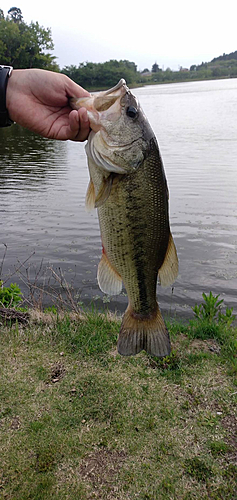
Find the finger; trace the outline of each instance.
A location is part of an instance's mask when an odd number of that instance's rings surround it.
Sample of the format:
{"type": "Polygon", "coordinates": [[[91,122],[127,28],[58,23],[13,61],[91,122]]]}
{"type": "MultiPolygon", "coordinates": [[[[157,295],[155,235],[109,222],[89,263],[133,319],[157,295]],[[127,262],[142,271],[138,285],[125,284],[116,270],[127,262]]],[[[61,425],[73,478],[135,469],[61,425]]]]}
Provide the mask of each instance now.
{"type": "Polygon", "coordinates": [[[79,122],[80,126],[79,128],[79,132],[77,138],[74,140],[82,141],[86,140],[89,134],[90,130],[90,124],[87,112],[88,111],[84,108],[80,108],[82,109],[78,110],[79,122]]]}
{"type": "Polygon", "coordinates": [[[70,139],[76,141],[82,141],[86,140],[89,134],[90,130],[90,125],[87,113],[87,111],[84,107],[79,110],[72,110],[69,116],[70,135],[70,139]]]}
{"type": "Polygon", "coordinates": [[[74,139],[77,135],[79,132],[80,124],[80,120],[79,115],[77,110],[72,110],[69,114],[69,119],[70,139],[74,139]]]}

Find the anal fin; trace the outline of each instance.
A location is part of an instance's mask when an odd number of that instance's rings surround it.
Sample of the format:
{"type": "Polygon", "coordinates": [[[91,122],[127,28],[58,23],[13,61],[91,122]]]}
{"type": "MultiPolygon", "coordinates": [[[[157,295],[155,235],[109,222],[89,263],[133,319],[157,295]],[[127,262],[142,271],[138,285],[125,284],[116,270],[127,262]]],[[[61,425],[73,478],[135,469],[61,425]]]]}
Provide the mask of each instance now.
{"type": "Polygon", "coordinates": [[[122,280],[120,276],[110,263],[105,253],[103,252],[101,260],[98,266],[97,278],[100,289],[105,293],[109,295],[116,295],[120,293],[122,289],[122,280]]]}
{"type": "Polygon", "coordinates": [[[178,259],[175,245],[171,234],[170,232],[168,245],[164,261],[160,269],[159,270],[158,274],[161,286],[165,287],[170,285],[174,282],[178,275],[179,266],[178,265],[178,259]]]}

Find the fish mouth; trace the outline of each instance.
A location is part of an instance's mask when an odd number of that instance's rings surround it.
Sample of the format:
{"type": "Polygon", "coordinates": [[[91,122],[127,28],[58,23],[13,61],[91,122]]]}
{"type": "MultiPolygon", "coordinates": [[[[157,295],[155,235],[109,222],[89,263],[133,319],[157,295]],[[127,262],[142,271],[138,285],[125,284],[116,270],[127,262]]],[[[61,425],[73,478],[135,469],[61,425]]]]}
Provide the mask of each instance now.
{"type": "Polygon", "coordinates": [[[103,119],[114,121],[116,121],[121,115],[122,110],[121,105],[121,99],[129,90],[124,79],[120,79],[120,80],[115,86],[108,90],[95,93],[91,94],[91,96],[80,98],[70,98],[70,104],[73,109],[78,109],[84,106],[87,110],[90,122],[91,128],[95,133],[101,129],[101,123],[103,119]]]}
{"type": "Polygon", "coordinates": [[[105,95],[112,93],[116,91],[121,88],[121,87],[126,86],[126,82],[125,79],[120,79],[120,81],[113,87],[105,92],[105,95]]]}
{"type": "MultiPolygon", "coordinates": [[[[109,110],[116,102],[117,101],[118,106],[115,107],[118,108],[120,104],[120,99],[125,95],[128,90],[128,88],[126,85],[126,81],[122,78],[115,86],[108,90],[104,92],[99,92],[98,94],[94,94],[94,100],[93,105],[95,110],[99,112],[101,112],[109,110]]],[[[115,110],[118,111],[118,109],[115,110]]]]}

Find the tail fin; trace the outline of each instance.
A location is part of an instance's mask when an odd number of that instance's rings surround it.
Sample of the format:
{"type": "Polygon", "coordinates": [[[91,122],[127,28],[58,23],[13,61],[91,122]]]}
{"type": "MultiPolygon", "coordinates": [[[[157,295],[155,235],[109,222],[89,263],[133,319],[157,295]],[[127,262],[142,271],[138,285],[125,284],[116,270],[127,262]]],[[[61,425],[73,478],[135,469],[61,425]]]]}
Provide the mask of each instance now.
{"type": "Polygon", "coordinates": [[[170,354],[171,350],[169,335],[157,303],[157,308],[152,317],[143,317],[134,314],[130,307],[128,306],[123,318],[118,341],[118,350],[119,354],[126,356],[138,354],[141,350],[145,350],[148,353],[154,356],[163,357],[170,354]]]}

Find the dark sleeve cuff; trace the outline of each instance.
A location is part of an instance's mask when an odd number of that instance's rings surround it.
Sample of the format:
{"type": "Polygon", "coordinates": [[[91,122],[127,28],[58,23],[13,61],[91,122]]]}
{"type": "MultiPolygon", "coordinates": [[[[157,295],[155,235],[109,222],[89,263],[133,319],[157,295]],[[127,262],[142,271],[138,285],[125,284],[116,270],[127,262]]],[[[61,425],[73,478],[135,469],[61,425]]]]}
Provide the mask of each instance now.
{"type": "Polygon", "coordinates": [[[9,115],[6,106],[6,92],[8,80],[10,76],[12,71],[12,67],[10,66],[4,66],[0,65],[0,127],[6,127],[12,124],[13,122],[9,117],[9,115]]]}

